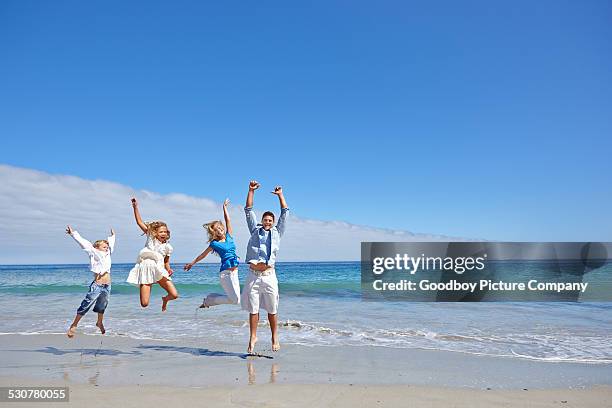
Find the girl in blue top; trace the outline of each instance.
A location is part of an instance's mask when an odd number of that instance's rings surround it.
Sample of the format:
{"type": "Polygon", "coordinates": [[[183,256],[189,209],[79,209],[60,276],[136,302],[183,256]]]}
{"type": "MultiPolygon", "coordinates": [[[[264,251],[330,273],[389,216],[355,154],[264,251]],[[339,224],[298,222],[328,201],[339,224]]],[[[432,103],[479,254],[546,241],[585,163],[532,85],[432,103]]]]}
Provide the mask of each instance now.
{"type": "Polygon", "coordinates": [[[184,271],[189,271],[193,265],[205,258],[209,253],[213,252],[221,258],[220,277],[220,283],[226,294],[212,293],[208,294],[200,307],[205,308],[216,305],[223,304],[240,304],[240,289],[238,277],[238,258],[236,254],[236,248],[232,233],[233,232],[227,208],[230,199],[225,199],[223,206],[225,225],[220,221],[213,221],[203,225],[207,231],[209,244],[208,248],[195,258],[193,262],[189,263],[184,266],[184,271]]]}

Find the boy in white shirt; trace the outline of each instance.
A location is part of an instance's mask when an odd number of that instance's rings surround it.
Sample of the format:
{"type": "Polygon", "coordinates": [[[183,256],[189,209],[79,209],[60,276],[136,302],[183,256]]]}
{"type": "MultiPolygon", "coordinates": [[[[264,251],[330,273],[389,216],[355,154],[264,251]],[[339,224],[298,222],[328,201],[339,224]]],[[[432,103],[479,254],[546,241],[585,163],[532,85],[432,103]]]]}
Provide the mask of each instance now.
{"type": "Polygon", "coordinates": [[[77,310],[76,315],[67,333],[68,338],[73,338],[78,324],[81,319],[90,309],[93,305],[93,311],[97,313],[98,317],[96,325],[104,335],[105,331],[103,323],[104,312],[107,306],[111,290],[111,280],[110,276],[111,262],[110,254],[114,251],[115,239],[115,234],[112,228],[108,240],[99,240],[92,243],[80,236],[78,232],[67,225],[66,233],[72,236],[75,240],[89,256],[90,260],[90,269],[94,276],[94,281],[90,284],[88,293],[77,310]]]}

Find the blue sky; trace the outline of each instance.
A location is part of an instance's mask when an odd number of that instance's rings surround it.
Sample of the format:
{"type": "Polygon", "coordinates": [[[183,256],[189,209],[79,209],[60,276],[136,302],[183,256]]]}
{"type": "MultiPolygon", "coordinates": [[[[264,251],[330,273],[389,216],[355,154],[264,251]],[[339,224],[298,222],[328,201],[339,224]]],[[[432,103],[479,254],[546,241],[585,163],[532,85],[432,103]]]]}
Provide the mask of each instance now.
{"type": "MultiPolygon", "coordinates": [[[[289,204],[298,216],[413,231],[504,240],[612,240],[612,52],[612,4],[606,1],[432,2],[81,2],[5,1],[0,4],[0,132],[3,142],[1,163],[90,179],[105,179],[160,193],[177,192],[220,200],[227,196],[242,203],[249,178],[259,178],[267,192],[276,184],[284,184],[289,204]]],[[[259,207],[278,207],[272,195],[260,192],[256,198],[259,207]]]]}

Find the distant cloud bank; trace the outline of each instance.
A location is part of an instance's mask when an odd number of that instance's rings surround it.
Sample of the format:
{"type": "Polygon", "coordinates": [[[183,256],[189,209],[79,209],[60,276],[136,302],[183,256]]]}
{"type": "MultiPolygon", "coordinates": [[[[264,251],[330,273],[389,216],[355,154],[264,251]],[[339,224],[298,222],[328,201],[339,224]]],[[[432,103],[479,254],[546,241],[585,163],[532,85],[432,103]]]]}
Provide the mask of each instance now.
{"type": "MultiPolygon", "coordinates": [[[[173,261],[181,262],[191,260],[208,245],[202,223],[222,217],[222,204],[209,199],[179,194],[162,195],[103,180],[88,180],[73,176],[58,175],[0,164],[0,246],[0,264],[75,263],[86,263],[86,256],[64,232],[66,225],[70,224],[89,240],[105,238],[111,225],[117,233],[117,246],[113,262],[133,262],[145,240],[133,219],[130,197],[135,195],[139,200],[142,215],[145,220],[162,220],[168,223],[172,233],[173,261]]],[[[354,225],[338,221],[324,221],[302,218],[290,213],[285,236],[282,241],[278,261],[317,261],[360,260],[360,241],[428,241],[453,240],[448,237],[354,225]]],[[[244,256],[248,235],[242,205],[231,205],[230,212],[233,222],[239,255],[244,256]]]]}

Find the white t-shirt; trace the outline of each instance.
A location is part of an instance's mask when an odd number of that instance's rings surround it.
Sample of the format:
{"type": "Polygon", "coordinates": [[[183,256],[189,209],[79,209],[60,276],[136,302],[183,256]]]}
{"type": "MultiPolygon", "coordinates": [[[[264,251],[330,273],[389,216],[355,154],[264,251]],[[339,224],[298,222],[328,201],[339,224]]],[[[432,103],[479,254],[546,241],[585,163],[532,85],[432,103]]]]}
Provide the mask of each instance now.
{"type": "Polygon", "coordinates": [[[111,260],[111,254],[114,250],[115,240],[115,235],[112,235],[107,238],[109,245],[108,251],[101,251],[93,247],[92,243],[81,236],[77,231],[73,231],[71,235],[84,251],[89,255],[90,261],[90,270],[94,273],[100,275],[108,272],[110,273],[112,263],[111,260]]]}
{"type": "Polygon", "coordinates": [[[167,242],[163,243],[158,240],[150,235],[147,235],[147,240],[145,246],[149,249],[155,252],[159,253],[165,257],[170,255],[173,251],[173,247],[167,242]]]}

